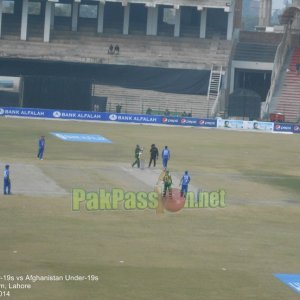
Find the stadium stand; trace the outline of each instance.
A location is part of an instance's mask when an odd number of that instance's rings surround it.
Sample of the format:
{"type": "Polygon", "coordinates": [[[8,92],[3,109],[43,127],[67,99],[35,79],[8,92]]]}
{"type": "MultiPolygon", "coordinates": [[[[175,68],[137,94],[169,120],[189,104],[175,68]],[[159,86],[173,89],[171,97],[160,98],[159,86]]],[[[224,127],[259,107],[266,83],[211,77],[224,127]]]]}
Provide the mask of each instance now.
{"type": "MultiPolygon", "coordinates": [[[[207,82],[199,80],[198,85],[206,85],[201,92],[190,91],[184,86],[181,91],[158,88],[120,84],[120,79],[116,84],[106,83],[93,75],[89,78],[87,69],[82,71],[83,80],[90,80],[92,96],[107,98],[107,109],[113,111],[115,105],[120,104],[127,113],[143,113],[150,107],[154,111],[163,111],[171,106],[174,113],[189,112],[198,117],[217,116],[221,112],[226,117],[230,96],[236,89],[245,88],[260,94],[262,107],[266,102],[264,116],[273,111],[277,102],[276,110],[287,114],[287,120],[296,120],[299,113],[296,99],[298,78],[295,73],[295,62],[292,61],[279,98],[275,91],[281,85],[279,76],[272,76],[272,93],[265,100],[270,84],[270,78],[273,73],[279,44],[283,37],[283,33],[262,31],[268,24],[259,27],[261,31],[246,32],[241,30],[241,13],[242,1],[208,0],[199,1],[187,0],[184,3],[180,0],[158,4],[150,0],[142,2],[136,1],[111,2],[87,1],[62,1],[34,1],[36,7],[40,7],[40,11],[26,13],[26,4],[14,0],[14,11],[2,13],[0,48],[1,62],[25,60],[37,67],[17,70],[15,66],[10,66],[12,70],[4,74],[9,68],[1,68],[1,76],[37,76],[42,65],[37,62],[58,63],[79,63],[82,67],[99,65],[112,67],[97,70],[101,72],[117,72],[116,66],[143,67],[145,72],[151,68],[177,70],[207,71],[212,75],[207,82]],[[107,50],[110,44],[120,46],[119,55],[108,54],[107,50]],[[266,79],[262,87],[257,81],[264,72],[266,79]],[[94,12],[94,16],[82,14],[82,8],[94,12]],[[68,13],[58,13],[62,6],[68,7],[68,13]],[[174,14],[172,21],[166,19],[170,13],[174,14]],[[222,71],[217,71],[213,74],[214,69],[222,71]],[[215,83],[218,75],[218,84],[215,83]],[[32,70],[37,70],[33,75],[32,70]]],[[[39,73],[50,81],[62,72],[65,79],[69,77],[80,77],[80,72],[66,74],[62,67],[58,73],[39,73]]],[[[269,12],[265,11],[262,15],[267,21],[269,12]]],[[[281,68],[281,64],[276,63],[276,73],[281,68]]],[[[290,18],[286,24],[292,24],[290,18]]]]}
{"type": "MultiPolygon", "coordinates": [[[[114,2],[100,3],[96,1],[67,2],[63,1],[35,1],[35,12],[26,13],[28,4],[12,0],[14,11],[2,13],[0,49],[1,62],[10,61],[12,66],[3,68],[4,75],[13,76],[44,76],[43,85],[49,80],[49,87],[55,83],[55,77],[61,77],[64,82],[68,77],[81,77],[80,72],[66,74],[62,65],[55,74],[39,62],[79,63],[83,66],[91,65],[145,67],[175,70],[196,70],[208,72],[207,80],[199,79],[197,85],[206,85],[195,90],[195,75],[189,87],[176,91],[161,88],[135,87],[112,83],[106,84],[95,76],[95,71],[90,78],[94,97],[108,97],[107,108],[113,111],[113,107],[119,103],[129,113],[143,113],[149,106],[154,111],[164,111],[167,106],[174,113],[186,111],[194,116],[207,117],[217,99],[213,101],[202,91],[209,90],[209,74],[213,65],[225,72],[232,49],[233,17],[234,10],[230,8],[225,0],[205,0],[199,5],[198,1],[189,0],[184,3],[176,0],[171,3],[155,5],[150,1],[142,2],[134,1],[127,6],[127,2],[114,2]],[[120,50],[118,55],[108,54],[107,50],[110,44],[119,46],[120,50]],[[174,24],[164,19],[167,15],[166,10],[176,12],[174,24]],[[81,8],[88,8],[90,13],[93,9],[96,15],[83,15],[81,8]],[[130,9],[130,19],[125,21],[125,7],[130,9]],[[22,60],[32,64],[33,68],[29,66],[23,67],[22,60]],[[126,21],[128,26],[127,35],[125,26],[126,21]],[[62,13],[63,8],[68,9],[62,13]]],[[[89,72],[85,69],[83,77],[87,80],[89,72]]],[[[31,105],[28,94],[27,104],[31,105]]],[[[98,70],[106,73],[107,69],[98,70]]],[[[171,87],[171,81],[166,83],[171,87]]],[[[41,101],[44,107],[46,101],[41,101]]],[[[110,73],[117,70],[112,68],[110,73]]],[[[176,81],[172,84],[176,87],[176,81]]]]}
{"type": "Polygon", "coordinates": [[[285,115],[285,119],[290,122],[298,122],[300,118],[300,97],[299,99],[300,91],[300,74],[297,74],[296,65],[300,60],[300,48],[296,48],[293,52],[288,69],[285,73],[282,86],[280,90],[279,95],[276,102],[277,104],[274,109],[274,111],[282,113],[285,115]]]}
{"type": "Polygon", "coordinates": [[[136,114],[146,113],[147,109],[150,108],[154,111],[158,111],[162,112],[168,109],[180,115],[185,111],[187,113],[192,113],[193,117],[207,117],[207,105],[209,105],[209,109],[211,109],[213,103],[207,101],[207,96],[191,95],[182,95],[171,93],[163,93],[155,91],[140,90],[134,89],[129,89],[118,87],[102,85],[94,85],[94,96],[106,96],[108,100],[107,103],[109,111],[114,112],[117,105],[120,104],[122,107],[122,112],[138,113],[136,114]]]}
{"type": "Polygon", "coordinates": [[[277,48],[277,45],[270,44],[256,43],[239,42],[237,45],[234,56],[234,60],[241,61],[245,61],[266,62],[273,62],[274,60],[277,48]]]}

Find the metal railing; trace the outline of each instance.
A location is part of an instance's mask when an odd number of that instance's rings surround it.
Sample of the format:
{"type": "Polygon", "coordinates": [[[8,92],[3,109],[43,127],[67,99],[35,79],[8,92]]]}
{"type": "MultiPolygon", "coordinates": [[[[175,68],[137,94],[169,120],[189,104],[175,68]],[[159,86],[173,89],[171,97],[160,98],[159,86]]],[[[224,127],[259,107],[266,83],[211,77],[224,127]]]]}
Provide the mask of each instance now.
{"type": "Polygon", "coordinates": [[[286,57],[291,45],[291,24],[286,24],[285,27],[283,38],[277,48],[275,56],[274,62],[271,79],[271,83],[269,91],[266,98],[266,101],[262,103],[261,108],[261,119],[267,119],[269,115],[270,111],[270,108],[274,94],[276,90],[277,84],[280,77],[280,74],[284,65],[286,57]]]}
{"type": "Polygon", "coordinates": [[[218,87],[218,91],[216,99],[215,99],[211,109],[210,116],[210,117],[214,117],[216,114],[218,110],[220,103],[221,99],[221,95],[223,96],[222,92],[221,94],[221,90],[222,76],[224,75],[224,71],[222,65],[219,71],[219,78],[218,87]]]}

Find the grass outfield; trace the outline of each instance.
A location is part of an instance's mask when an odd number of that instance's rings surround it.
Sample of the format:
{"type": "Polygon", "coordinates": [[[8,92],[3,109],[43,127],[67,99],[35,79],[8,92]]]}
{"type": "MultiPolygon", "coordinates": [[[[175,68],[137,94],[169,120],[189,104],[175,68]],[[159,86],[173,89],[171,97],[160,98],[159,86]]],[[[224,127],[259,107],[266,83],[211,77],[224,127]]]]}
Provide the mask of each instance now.
{"type": "MultiPolygon", "coordinates": [[[[300,135],[269,134],[202,129],[54,121],[10,119],[0,118],[0,161],[1,173],[6,162],[11,165],[12,188],[14,195],[7,197],[0,196],[0,242],[1,276],[8,275],[14,276],[12,283],[31,283],[17,280],[18,275],[98,275],[99,281],[33,282],[30,289],[8,290],[8,281],[0,280],[0,291],[5,286],[12,296],[8,299],[53,299],[70,300],[85,299],[124,300],[241,299],[299,299],[299,295],[273,277],[274,273],[300,273],[299,249],[300,179],[300,135]],[[127,191],[151,191],[151,184],[130,175],[130,165],[136,143],[146,147],[146,154],[153,142],[161,149],[166,144],[171,150],[170,171],[178,178],[186,168],[190,171],[193,186],[209,191],[222,189],[226,191],[226,208],[206,209],[185,209],[177,213],[165,213],[158,216],[153,210],[133,211],[118,210],[89,212],[83,209],[79,212],[71,211],[71,188],[80,188],[96,192],[100,188],[122,188],[127,191]],[[48,133],[53,131],[98,134],[112,140],[112,144],[74,143],[61,141],[48,133]],[[40,171],[45,180],[37,185],[37,190],[45,190],[45,194],[18,192],[32,184],[33,173],[20,179],[23,170],[40,171]],[[46,135],[45,161],[36,160],[37,140],[40,135],[46,135]],[[52,194],[47,187],[54,183],[68,194],[52,194]]],[[[141,178],[147,174],[140,171],[141,178]]]]}

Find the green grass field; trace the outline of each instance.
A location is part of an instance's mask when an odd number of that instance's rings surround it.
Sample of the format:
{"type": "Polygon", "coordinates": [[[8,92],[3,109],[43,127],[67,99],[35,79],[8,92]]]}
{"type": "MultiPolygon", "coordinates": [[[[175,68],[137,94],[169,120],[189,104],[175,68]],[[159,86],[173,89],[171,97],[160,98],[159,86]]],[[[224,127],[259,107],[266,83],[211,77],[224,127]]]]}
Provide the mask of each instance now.
{"type": "MultiPolygon", "coordinates": [[[[0,196],[0,255],[1,259],[0,290],[10,291],[10,299],[46,299],[76,300],[82,299],[127,300],[240,299],[261,299],[276,300],[299,299],[299,295],[273,277],[274,273],[300,273],[299,249],[300,181],[300,135],[269,134],[202,129],[54,121],[12,119],[0,118],[0,165],[2,174],[6,163],[11,164],[12,196],[0,196]],[[144,210],[86,211],[83,206],[80,212],[71,211],[71,190],[76,187],[96,192],[99,188],[121,188],[127,191],[150,191],[152,183],[143,181],[143,171],[138,170],[141,181],[130,173],[135,145],[139,144],[145,147],[147,154],[153,142],[161,149],[168,144],[172,155],[169,166],[173,175],[179,177],[186,169],[190,171],[193,186],[209,191],[224,189],[226,193],[226,208],[184,209],[177,213],[156,214],[154,210],[144,210]],[[62,141],[49,134],[54,131],[99,134],[111,140],[113,144],[75,143],[62,141]],[[17,276],[34,275],[98,275],[98,280],[43,282],[20,281],[17,276]],[[40,135],[46,135],[45,161],[36,160],[37,140],[40,135]],[[15,276],[11,283],[31,283],[31,289],[9,289],[3,275],[15,276]],[[45,180],[36,182],[36,190],[46,192],[39,194],[33,188],[37,173],[45,180]],[[50,188],[54,184],[67,193],[61,194],[50,188]]],[[[162,167],[159,159],[157,168],[162,167]]]]}

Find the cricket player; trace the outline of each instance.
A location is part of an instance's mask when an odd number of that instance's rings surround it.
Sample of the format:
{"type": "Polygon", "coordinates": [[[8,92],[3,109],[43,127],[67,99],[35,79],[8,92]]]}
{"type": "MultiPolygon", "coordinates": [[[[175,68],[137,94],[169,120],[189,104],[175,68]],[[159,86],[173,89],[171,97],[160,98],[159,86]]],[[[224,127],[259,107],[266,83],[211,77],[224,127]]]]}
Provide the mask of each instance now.
{"type": "Polygon", "coordinates": [[[156,165],[156,160],[158,159],[159,153],[158,148],[154,145],[156,144],[152,144],[151,146],[150,153],[150,159],[148,168],[149,167],[150,168],[153,160],[153,162],[154,168],[156,165]]]}
{"type": "Polygon", "coordinates": [[[189,184],[191,179],[188,173],[188,171],[185,171],[185,172],[182,177],[180,181],[181,189],[181,197],[184,197],[185,198],[188,191],[188,184],[189,184]]]}
{"type": "Polygon", "coordinates": [[[9,165],[7,165],[5,166],[4,175],[4,195],[8,195],[11,194],[11,185],[10,178],[9,165]]]}
{"type": "Polygon", "coordinates": [[[43,136],[41,136],[38,142],[39,149],[38,150],[38,156],[37,154],[38,159],[43,160],[43,156],[45,147],[45,137],[43,136]]]}
{"type": "Polygon", "coordinates": [[[140,167],[143,171],[144,170],[145,164],[144,152],[144,148],[142,146],[141,149],[139,153],[140,167]]]}
{"type": "Polygon", "coordinates": [[[165,147],[162,152],[162,160],[163,168],[167,168],[168,161],[170,158],[170,149],[169,151],[168,146],[165,146],[165,147]]]}
{"type": "Polygon", "coordinates": [[[135,160],[132,165],[133,168],[137,163],[137,167],[140,168],[140,161],[141,149],[139,145],[136,145],[135,152],[135,160]]]}
{"type": "Polygon", "coordinates": [[[171,196],[172,198],[172,187],[171,189],[172,183],[172,178],[170,173],[169,170],[166,170],[165,174],[163,178],[164,187],[163,196],[164,198],[166,195],[167,190],[168,190],[170,198],[171,196]]]}

